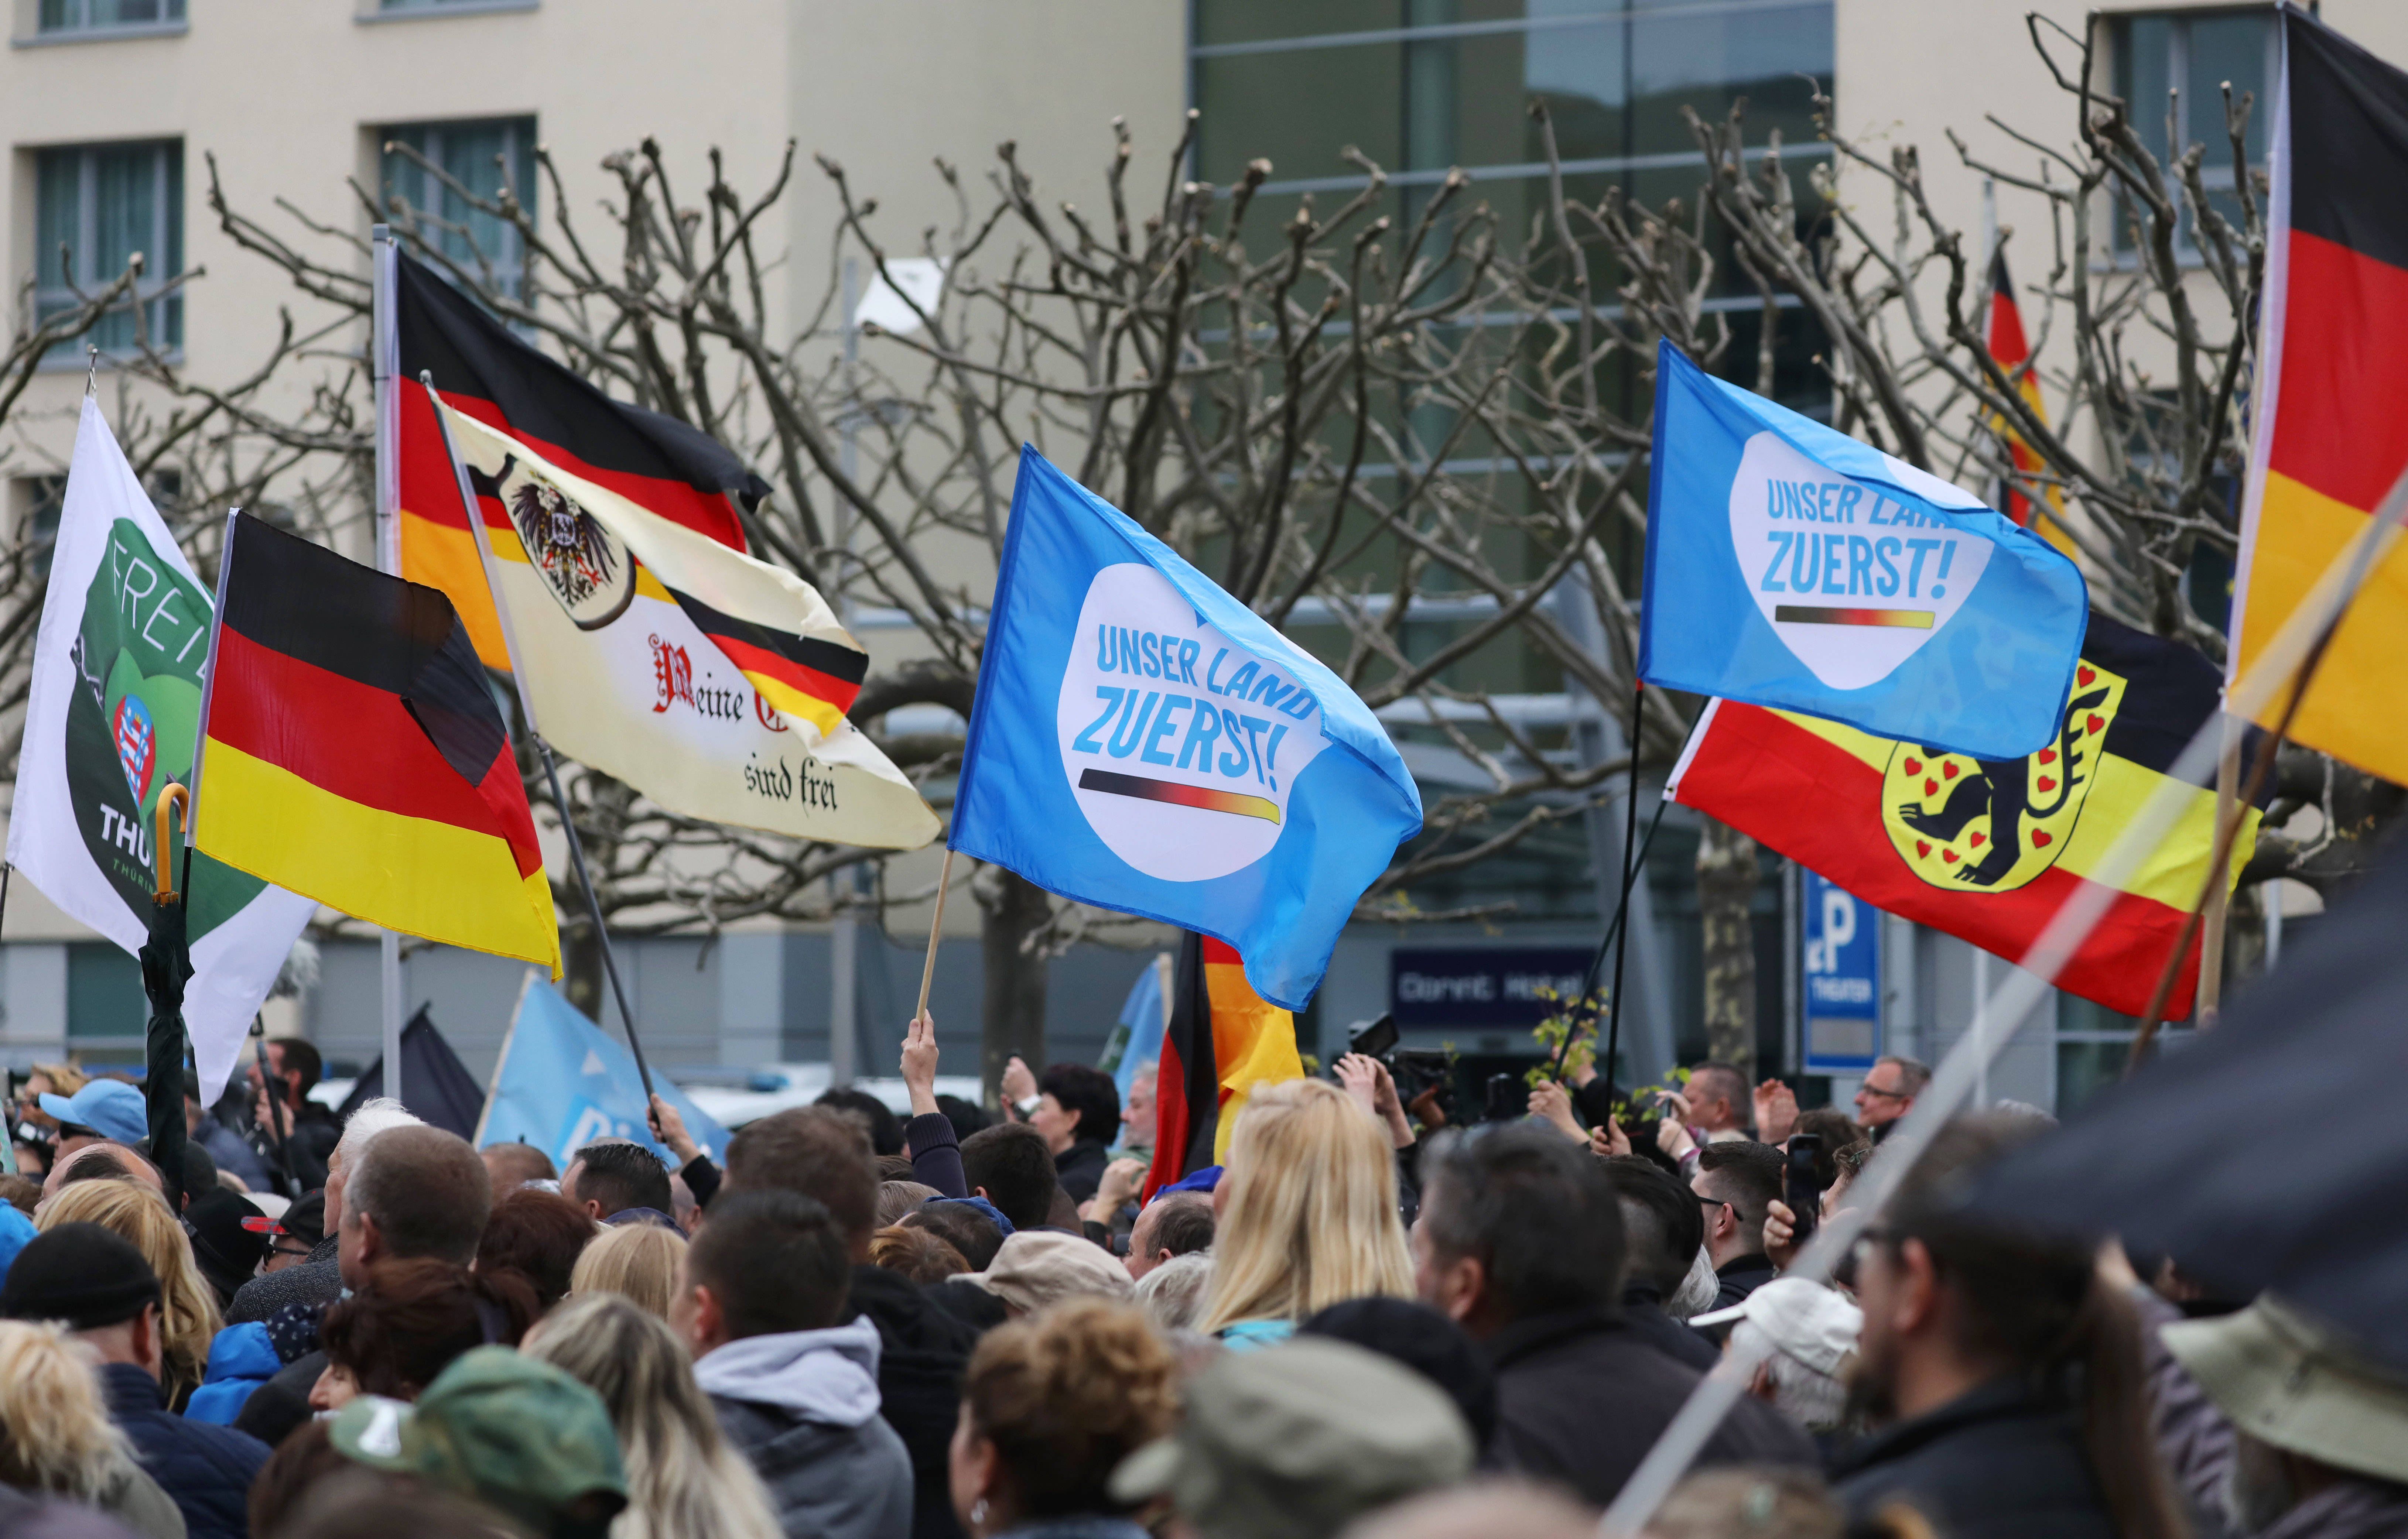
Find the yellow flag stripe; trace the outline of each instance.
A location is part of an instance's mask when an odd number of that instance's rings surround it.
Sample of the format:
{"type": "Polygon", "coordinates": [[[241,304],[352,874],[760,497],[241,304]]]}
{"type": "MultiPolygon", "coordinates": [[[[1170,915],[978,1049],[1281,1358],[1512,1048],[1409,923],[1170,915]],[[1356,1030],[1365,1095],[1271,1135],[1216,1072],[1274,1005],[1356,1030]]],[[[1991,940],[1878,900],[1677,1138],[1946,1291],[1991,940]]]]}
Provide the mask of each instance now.
{"type": "MultiPolygon", "coordinates": [[[[2408,660],[2408,546],[2401,546],[2375,568],[2345,614],[2290,730],[2290,737],[2385,778],[2408,783],[2408,712],[2401,709],[2404,660],[2408,660]]],[[[2254,542],[2243,553],[2246,567],[2234,677],[2247,673],[2337,555],[2365,526],[2370,515],[2271,469],[2265,473],[2254,542]]],[[[2287,691],[2271,700],[2257,720],[2270,729],[2280,720],[2287,691]]]]}
{"type": "Polygon", "coordinates": [[[402,577],[441,590],[452,599],[484,665],[508,672],[509,665],[506,645],[473,536],[467,529],[437,523],[403,508],[399,514],[398,531],[402,577]]]}
{"type": "Polygon", "coordinates": [[[810,722],[824,736],[834,734],[844,714],[831,703],[805,692],[770,675],[739,669],[768,705],[787,717],[810,722]]]}
{"type": "Polygon", "coordinates": [[[541,868],[522,879],[507,841],[454,824],[376,809],[334,794],[291,772],[213,738],[205,750],[207,817],[199,820],[196,848],[230,865],[366,921],[432,940],[540,963],[559,976],[559,946],[551,888],[541,868]]]}
{"type": "Polygon", "coordinates": [[[1214,1049],[1222,1100],[1214,1141],[1215,1162],[1225,1162],[1235,1123],[1254,1085],[1302,1078],[1303,1070],[1291,1013],[1259,999],[1246,980],[1241,964],[1206,963],[1206,994],[1212,1003],[1214,1049]]]}

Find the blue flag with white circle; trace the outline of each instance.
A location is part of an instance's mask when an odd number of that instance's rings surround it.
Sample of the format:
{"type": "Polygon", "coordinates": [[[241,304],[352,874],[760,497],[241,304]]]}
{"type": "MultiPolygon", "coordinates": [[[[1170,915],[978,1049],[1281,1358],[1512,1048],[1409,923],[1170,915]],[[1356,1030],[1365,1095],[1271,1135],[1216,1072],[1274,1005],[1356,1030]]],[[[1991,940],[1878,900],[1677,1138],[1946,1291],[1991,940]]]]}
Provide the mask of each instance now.
{"type": "Polygon", "coordinates": [[[1411,775],[1373,713],[1337,676],[1137,524],[1025,445],[953,818],[952,848],[1005,867],[1057,895],[1209,934],[1238,949],[1255,992],[1276,1006],[1302,1010],[1319,983],[1340,929],[1400,843],[1421,830],[1422,804],[1411,775]]]}
{"type": "Polygon", "coordinates": [[[1646,683],[1831,719],[1874,734],[1987,760],[2021,759],[2055,737],[2087,623],[2087,588],[2075,563],[2044,541],[1941,478],[1701,370],[1668,341],[1659,346],[1640,669],[1646,683]]]}

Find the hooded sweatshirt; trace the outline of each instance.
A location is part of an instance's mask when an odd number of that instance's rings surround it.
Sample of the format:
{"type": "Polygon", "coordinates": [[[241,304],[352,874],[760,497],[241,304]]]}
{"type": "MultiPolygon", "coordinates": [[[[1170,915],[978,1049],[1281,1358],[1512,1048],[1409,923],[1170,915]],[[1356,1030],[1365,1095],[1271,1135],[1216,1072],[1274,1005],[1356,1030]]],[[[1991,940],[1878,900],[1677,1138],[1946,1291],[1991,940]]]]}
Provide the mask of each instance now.
{"type": "Polygon", "coordinates": [[[722,1431],[748,1459],[767,1488],[788,1539],[908,1539],[912,1517],[912,1470],[902,1440],[881,1416],[879,1329],[866,1316],[841,1327],[743,1338],[716,1347],[695,1365],[696,1380],[712,1402],[722,1431]]]}

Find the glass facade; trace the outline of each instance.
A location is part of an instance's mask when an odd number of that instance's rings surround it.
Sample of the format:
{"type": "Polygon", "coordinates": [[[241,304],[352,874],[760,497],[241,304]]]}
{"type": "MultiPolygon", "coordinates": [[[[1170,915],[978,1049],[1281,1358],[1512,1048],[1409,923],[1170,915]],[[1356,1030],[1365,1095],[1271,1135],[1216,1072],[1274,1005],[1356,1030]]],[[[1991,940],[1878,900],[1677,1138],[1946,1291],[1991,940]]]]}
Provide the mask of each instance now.
{"type": "Polygon", "coordinates": [[[532,117],[392,126],[383,131],[382,179],[385,192],[430,217],[434,223],[426,236],[447,255],[471,271],[489,265],[502,292],[516,296],[523,273],[524,253],[518,231],[496,217],[475,210],[442,177],[487,199],[505,187],[533,209],[536,186],[536,121],[532,117]],[[440,178],[401,150],[405,147],[442,172],[440,178]]]}
{"type": "MultiPolygon", "coordinates": [[[[36,270],[34,300],[37,321],[79,306],[79,293],[91,293],[119,277],[137,251],[145,257],[139,297],[101,319],[88,339],[105,351],[131,350],[143,329],[151,347],[169,352],[181,348],[182,297],[157,291],[183,266],[182,145],[170,141],[44,150],[36,153],[36,270]]],[[[53,357],[80,356],[85,338],[75,338],[52,349],[53,357]]]]}

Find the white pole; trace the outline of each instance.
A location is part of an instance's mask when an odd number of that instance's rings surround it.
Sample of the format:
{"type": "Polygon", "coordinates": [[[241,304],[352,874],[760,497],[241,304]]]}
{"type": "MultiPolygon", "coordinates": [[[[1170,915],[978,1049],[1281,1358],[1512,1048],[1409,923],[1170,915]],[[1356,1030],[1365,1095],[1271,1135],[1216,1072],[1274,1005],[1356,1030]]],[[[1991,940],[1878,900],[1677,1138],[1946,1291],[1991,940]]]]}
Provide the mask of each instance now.
{"type": "MultiPolygon", "coordinates": [[[[855,905],[864,869],[857,865],[830,876],[830,894],[837,906],[831,931],[829,1066],[832,1086],[848,1086],[855,1076],[859,1014],[858,968],[861,926],[855,905]]],[[[851,399],[855,388],[859,332],[854,315],[860,303],[854,258],[847,257],[842,263],[843,380],[847,397],[840,423],[840,466],[849,482],[856,475],[857,413],[851,399]]],[[[847,502],[839,496],[833,504],[833,531],[837,555],[832,569],[839,585],[835,600],[839,620],[849,631],[854,618],[844,569],[852,521],[847,502]]]]}
{"type": "Polygon", "coordinates": [[[1976,946],[1973,949],[1972,1030],[1978,1059],[1973,1104],[1976,1108],[1986,1108],[1990,1103],[1987,1076],[1989,1060],[1987,1025],[1988,952],[1976,946]]]}
{"type": "Polygon", "coordinates": [[[2281,878],[2264,883],[2261,889],[2265,925],[2265,949],[2264,969],[2271,972],[2279,962],[2282,948],[2284,923],[2283,891],[2281,878]]]}
{"type": "MultiPolygon", "coordinates": [[[[389,226],[380,223],[372,227],[372,369],[376,406],[375,455],[377,564],[380,571],[394,575],[399,572],[397,435],[399,403],[397,392],[397,321],[394,303],[397,273],[397,251],[389,226]]],[[[399,933],[387,929],[380,935],[382,1093],[404,1101],[401,1047],[404,986],[399,933]]]]}

